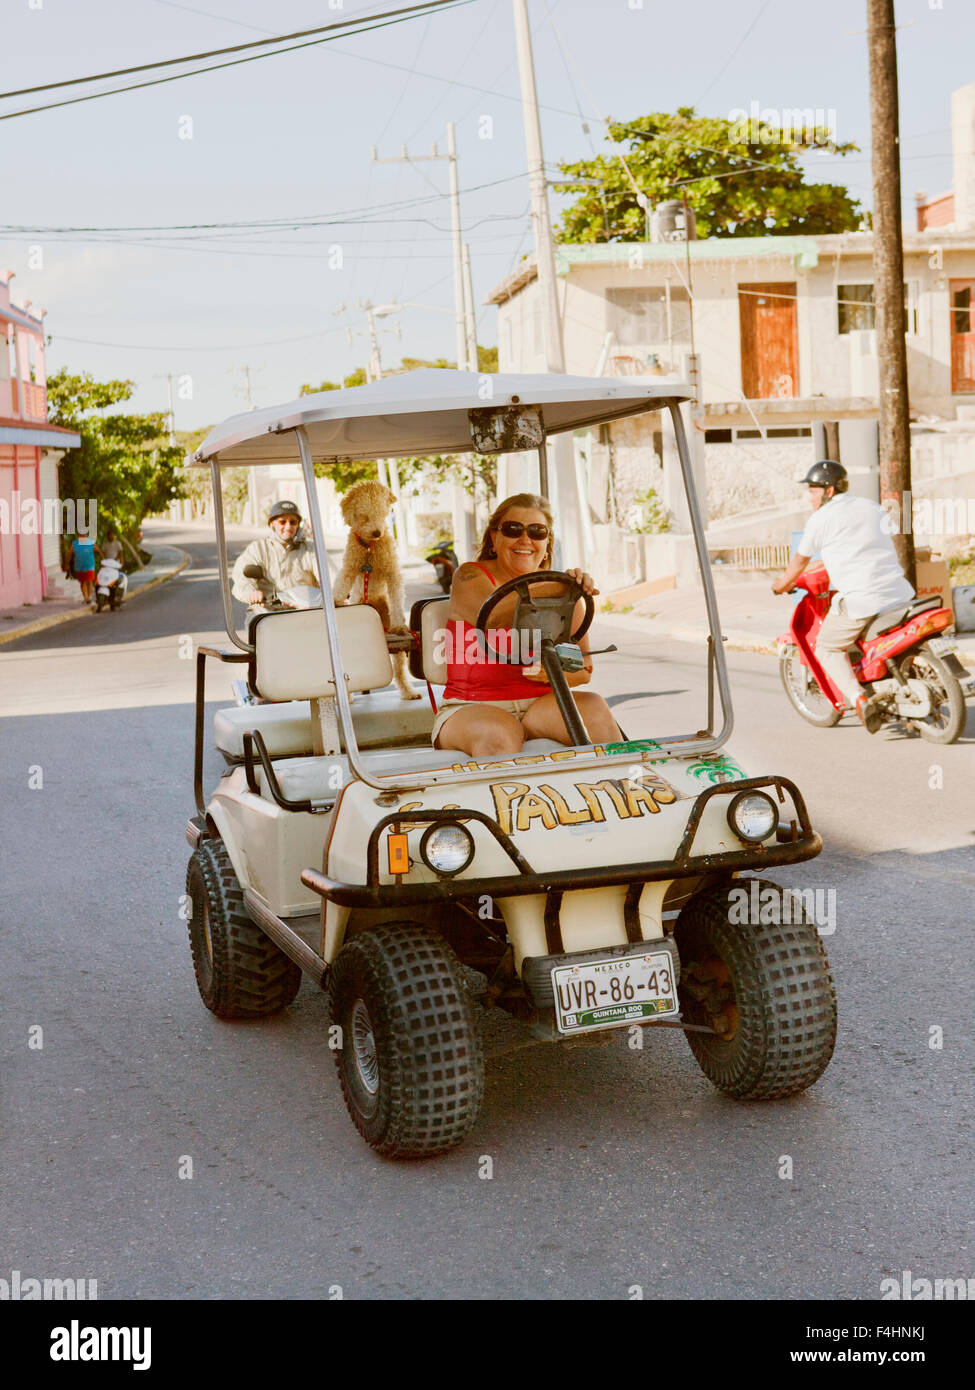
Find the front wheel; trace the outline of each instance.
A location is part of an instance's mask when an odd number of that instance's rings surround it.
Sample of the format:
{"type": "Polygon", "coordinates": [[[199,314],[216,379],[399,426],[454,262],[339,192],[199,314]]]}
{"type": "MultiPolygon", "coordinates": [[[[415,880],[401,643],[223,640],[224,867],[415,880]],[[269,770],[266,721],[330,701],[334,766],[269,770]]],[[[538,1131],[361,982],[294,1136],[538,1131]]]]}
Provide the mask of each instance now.
{"type": "Polygon", "coordinates": [[[378,925],[349,939],[336,958],[329,984],[331,1019],[341,1029],[335,1055],[344,1099],[355,1127],[378,1153],[403,1160],[448,1152],[465,1138],[477,1120],[483,1092],[484,1068],[480,1034],[460,961],[437,932],[408,923],[378,925]]]}
{"type": "Polygon", "coordinates": [[[229,1019],[265,1016],[279,1011],[293,1001],[300,985],[301,971],[250,918],[244,906],[243,893],[223,842],[205,840],[191,856],[187,870],[186,889],[189,901],[188,931],[199,993],[206,1007],[220,1018],[229,1019]]]}
{"type": "Polygon", "coordinates": [[[797,646],[790,646],[781,654],[779,666],[780,676],[786,694],[794,708],[808,722],[818,727],[826,728],[835,726],[842,717],[842,711],[835,708],[830,699],[822,692],[811,670],[803,664],[797,646]]]}
{"type": "Polygon", "coordinates": [[[965,697],[957,678],[952,673],[943,659],[937,656],[926,645],[906,655],[900,664],[900,671],[905,678],[921,680],[927,685],[932,697],[932,712],[923,719],[911,719],[908,726],[917,730],[925,740],[940,744],[949,744],[957,740],[965,726],[966,718],[965,697]]]}
{"type": "Polygon", "coordinates": [[[799,901],[777,883],[749,879],[700,893],[683,908],[674,935],[682,963],[678,991],[684,1021],[716,1030],[684,1034],[703,1072],[720,1091],[740,1100],[771,1100],[793,1096],[815,1083],[826,1069],[834,1049],[837,1023],[835,990],[826,953],[816,928],[806,915],[799,901]]]}

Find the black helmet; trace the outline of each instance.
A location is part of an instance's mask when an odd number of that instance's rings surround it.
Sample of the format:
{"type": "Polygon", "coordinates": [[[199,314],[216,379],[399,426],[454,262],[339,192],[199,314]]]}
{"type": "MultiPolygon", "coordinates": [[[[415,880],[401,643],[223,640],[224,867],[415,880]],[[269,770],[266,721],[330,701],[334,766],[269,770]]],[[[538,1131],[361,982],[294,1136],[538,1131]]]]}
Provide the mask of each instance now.
{"type": "Polygon", "coordinates": [[[809,470],[802,481],[804,485],[821,487],[825,488],[832,486],[837,494],[847,491],[849,485],[847,472],[840,462],[826,459],[815,462],[809,470]]]}
{"type": "Polygon", "coordinates": [[[296,503],[286,499],[275,502],[269,511],[267,519],[268,523],[277,518],[283,516],[293,516],[299,521],[302,519],[300,510],[296,503]]]}

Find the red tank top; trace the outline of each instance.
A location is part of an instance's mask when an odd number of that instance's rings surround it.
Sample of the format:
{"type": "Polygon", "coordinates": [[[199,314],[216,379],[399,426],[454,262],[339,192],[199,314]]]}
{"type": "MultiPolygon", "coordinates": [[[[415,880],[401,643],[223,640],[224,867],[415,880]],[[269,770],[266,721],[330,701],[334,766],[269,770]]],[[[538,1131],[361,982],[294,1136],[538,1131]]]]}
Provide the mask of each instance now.
{"type": "MultiPolygon", "coordinates": [[[[456,659],[447,662],[448,677],[444,692],[444,699],[485,700],[514,700],[537,699],[552,689],[547,683],[527,680],[522,674],[525,664],[510,664],[492,659],[491,650],[477,640],[479,635],[475,626],[462,619],[450,619],[446,624],[450,642],[449,654],[456,659]]],[[[501,653],[509,648],[511,629],[492,629],[492,645],[501,653]]],[[[491,580],[493,586],[498,587],[495,579],[484,566],[474,561],[491,580]]]]}

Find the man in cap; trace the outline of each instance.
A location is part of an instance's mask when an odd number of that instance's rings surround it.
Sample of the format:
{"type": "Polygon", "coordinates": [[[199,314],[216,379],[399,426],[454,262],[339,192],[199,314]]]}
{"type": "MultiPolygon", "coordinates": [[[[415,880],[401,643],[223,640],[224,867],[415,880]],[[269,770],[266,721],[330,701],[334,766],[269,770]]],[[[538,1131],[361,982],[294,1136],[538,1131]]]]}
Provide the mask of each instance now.
{"type": "Polygon", "coordinates": [[[295,502],[285,499],[274,503],[267,517],[272,535],[252,540],[237,558],[232,571],[232,591],[235,597],[252,607],[262,607],[280,591],[296,585],[320,586],[313,544],[301,529],[301,511],[295,502]],[[244,568],[249,565],[261,566],[264,579],[256,580],[243,575],[244,568]]]}
{"type": "Polygon", "coordinates": [[[815,651],[821,667],[871,734],[876,732],[884,722],[875,698],[867,696],[855,675],[846,651],[877,614],[910,602],[916,594],[903,572],[890,533],[888,515],[880,505],[864,497],[849,496],[847,471],[839,462],[823,459],[812,466],[802,482],[807,485],[813,509],[794,557],[781,579],[771,586],[777,595],[789,591],[814,554],[820,552],[835,594],[817,637],[815,651]]]}

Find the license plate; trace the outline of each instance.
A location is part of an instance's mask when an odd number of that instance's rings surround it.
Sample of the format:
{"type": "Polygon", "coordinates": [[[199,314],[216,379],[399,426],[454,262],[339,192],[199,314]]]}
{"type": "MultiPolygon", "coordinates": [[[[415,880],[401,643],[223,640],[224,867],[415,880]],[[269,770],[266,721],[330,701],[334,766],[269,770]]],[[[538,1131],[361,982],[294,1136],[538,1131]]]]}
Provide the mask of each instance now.
{"type": "Polygon", "coordinates": [[[565,1034],[624,1025],[677,1014],[679,1010],[673,974],[673,960],[668,952],[652,952],[645,955],[556,967],[551,971],[558,1031],[565,1034]]]}
{"type": "Polygon", "coordinates": [[[941,656],[956,652],[958,648],[957,642],[951,638],[935,638],[929,640],[927,644],[932,652],[936,655],[941,656]]]}

